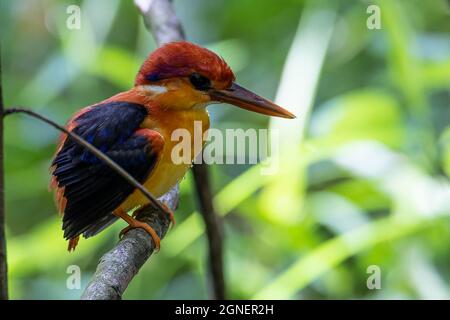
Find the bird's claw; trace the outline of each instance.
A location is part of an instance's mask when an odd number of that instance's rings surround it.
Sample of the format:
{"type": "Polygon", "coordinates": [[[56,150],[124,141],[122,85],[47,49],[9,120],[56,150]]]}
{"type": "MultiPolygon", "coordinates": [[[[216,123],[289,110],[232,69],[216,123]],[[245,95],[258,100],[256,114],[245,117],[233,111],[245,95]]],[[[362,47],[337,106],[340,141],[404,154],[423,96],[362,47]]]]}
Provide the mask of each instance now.
{"type": "Polygon", "coordinates": [[[145,230],[151,237],[155,245],[155,250],[159,251],[160,247],[160,238],[152,227],[146,223],[136,220],[133,221],[133,222],[129,224],[126,228],[122,229],[119,234],[119,238],[122,239],[125,234],[132,229],[139,228],[141,228],[145,230]]]}
{"type": "MultiPolygon", "coordinates": [[[[162,208],[163,213],[168,214],[171,226],[172,227],[174,227],[176,224],[174,213],[167,205],[162,202],[160,202],[160,204],[162,208]]],[[[141,210],[136,210],[132,213],[132,217],[134,218],[138,215],[141,210]]],[[[159,209],[158,207],[157,209],[159,209]]]]}
{"type": "Polygon", "coordinates": [[[165,212],[163,212],[169,215],[169,219],[171,224],[171,227],[174,227],[176,225],[176,221],[175,220],[173,211],[165,204],[161,202],[161,206],[162,206],[165,212]]]}

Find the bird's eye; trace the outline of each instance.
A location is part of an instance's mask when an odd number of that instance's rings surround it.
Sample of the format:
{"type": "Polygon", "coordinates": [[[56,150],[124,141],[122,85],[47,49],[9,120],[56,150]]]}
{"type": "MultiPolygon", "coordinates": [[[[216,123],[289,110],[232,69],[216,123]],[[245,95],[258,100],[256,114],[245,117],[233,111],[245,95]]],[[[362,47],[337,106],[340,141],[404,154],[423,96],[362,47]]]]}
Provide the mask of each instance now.
{"type": "Polygon", "coordinates": [[[192,73],[189,78],[190,81],[194,87],[198,90],[206,90],[210,88],[211,86],[211,81],[207,78],[197,73],[192,73]]]}

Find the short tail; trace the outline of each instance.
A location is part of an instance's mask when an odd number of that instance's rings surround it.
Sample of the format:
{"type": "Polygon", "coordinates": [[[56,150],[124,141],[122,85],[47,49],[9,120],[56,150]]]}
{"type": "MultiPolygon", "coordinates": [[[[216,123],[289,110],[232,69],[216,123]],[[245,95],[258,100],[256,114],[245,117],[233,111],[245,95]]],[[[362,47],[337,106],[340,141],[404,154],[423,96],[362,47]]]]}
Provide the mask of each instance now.
{"type": "Polygon", "coordinates": [[[79,240],[80,236],[77,236],[74,238],[69,239],[68,246],[68,251],[71,252],[75,250],[79,240]]]}

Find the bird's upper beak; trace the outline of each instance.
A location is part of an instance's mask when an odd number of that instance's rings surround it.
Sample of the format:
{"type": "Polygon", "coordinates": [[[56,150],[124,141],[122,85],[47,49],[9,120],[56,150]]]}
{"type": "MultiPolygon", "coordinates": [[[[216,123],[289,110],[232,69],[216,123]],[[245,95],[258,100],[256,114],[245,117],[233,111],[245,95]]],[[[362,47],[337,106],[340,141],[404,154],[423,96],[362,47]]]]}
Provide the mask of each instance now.
{"type": "Polygon", "coordinates": [[[233,83],[231,87],[221,90],[212,89],[209,93],[210,97],[215,101],[228,103],[244,109],[267,115],[280,117],[292,119],[296,117],[293,114],[272,102],[242,87],[235,83],[233,83]]]}

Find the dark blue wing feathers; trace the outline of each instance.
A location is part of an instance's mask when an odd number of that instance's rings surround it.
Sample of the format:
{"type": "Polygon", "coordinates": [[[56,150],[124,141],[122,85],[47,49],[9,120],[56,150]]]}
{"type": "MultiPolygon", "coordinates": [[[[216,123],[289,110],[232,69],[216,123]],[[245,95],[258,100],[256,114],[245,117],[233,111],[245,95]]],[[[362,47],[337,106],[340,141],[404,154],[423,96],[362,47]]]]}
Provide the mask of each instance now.
{"type": "MultiPolygon", "coordinates": [[[[56,179],[59,188],[64,188],[64,196],[66,200],[63,219],[64,238],[71,239],[81,234],[99,222],[111,220],[107,217],[135,190],[122,177],[112,170],[93,154],[68,138],[56,156],[52,164],[54,168],[53,174],[56,179]]],[[[91,143],[109,156],[141,183],[147,178],[158,159],[158,154],[152,149],[151,142],[145,137],[135,133],[147,114],[145,107],[141,105],[127,102],[112,102],[96,106],[87,112],[75,119],[76,125],[73,131],[91,143]]]]}

